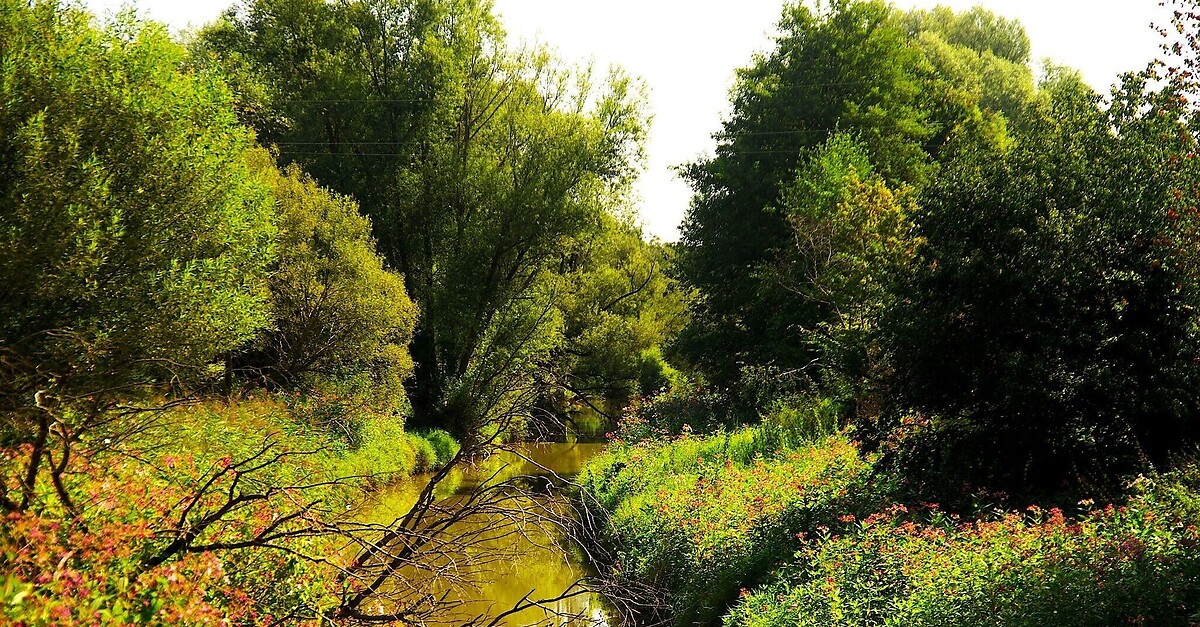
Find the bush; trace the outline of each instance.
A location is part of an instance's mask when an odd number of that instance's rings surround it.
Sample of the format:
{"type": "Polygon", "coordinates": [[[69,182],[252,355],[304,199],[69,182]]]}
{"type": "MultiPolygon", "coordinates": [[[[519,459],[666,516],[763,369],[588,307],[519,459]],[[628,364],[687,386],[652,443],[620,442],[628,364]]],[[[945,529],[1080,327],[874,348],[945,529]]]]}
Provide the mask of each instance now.
{"type": "MultiPolygon", "coordinates": [[[[163,624],[192,626],[221,624],[256,625],[277,624],[280,610],[328,607],[337,600],[336,570],[299,556],[336,554],[343,540],[301,532],[271,541],[283,550],[218,550],[178,555],[155,567],[147,564],[171,543],[172,522],[197,489],[211,479],[211,489],[197,505],[197,512],[217,508],[227,494],[278,487],[264,498],[246,500],[199,534],[198,543],[215,546],[245,541],[297,509],[297,500],[319,503],[334,515],[361,503],[362,489],[434,466],[458,446],[442,431],[423,437],[405,433],[400,418],[360,413],[357,446],[335,437],[312,416],[341,415],[341,406],[323,407],[315,397],[303,403],[266,394],[249,396],[234,403],[205,403],[174,408],[145,421],[143,428],[120,443],[122,455],[110,454],[109,443],[90,438],[80,442],[64,478],[66,490],[88,504],[77,518],[66,515],[47,483],[39,486],[36,508],[0,518],[0,622],[32,625],[163,624]],[[260,453],[268,442],[272,446],[259,469],[221,473],[221,469],[260,453]]],[[[14,476],[20,467],[18,450],[0,447],[0,476],[14,476]]],[[[313,521],[299,516],[280,529],[302,530],[313,521]]]]}
{"type": "Polygon", "coordinates": [[[411,474],[428,469],[434,456],[431,446],[425,440],[404,431],[403,422],[399,417],[372,415],[363,421],[363,440],[361,445],[346,453],[343,463],[347,474],[366,478],[371,484],[382,485],[411,474]]]}
{"type": "Polygon", "coordinates": [[[639,390],[644,394],[648,395],[683,385],[685,382],[681,374],[665,360],[659,347],[655,346],[644,350],[639,355],[637,368],[639,385],[639,390]]]}
{"type": "Polygon", "coordinates": [[[370,234],[371,225],[351,199],[328,192],[293,164],[281,172],[265,150],[254,151],[251,156],[252,166],[274,195],[279,227],[279,256],[271,270],[269,284],[274,324],[241,360],[248,370],[288,387],[335,387],[340,394],[368,401],[379,411],[394,411],[406,402],[402,381],[411,374],[414,366],[407,350],[418,312],[406,292],[402,276],[386,269],[370,234]]]}
{"type": "MultiPolygon", "coordinates": [[[[166,381],[192,383],[209,379],[212,359],[241,345],[270,323],[265,291],[266,270],[273,257],[275,229],[268,190],[253,177],[245,156],[254,139],[238,121],[230,91],[217,77],[188,71],[186,53],[159,25],[139,23],[126,13],[101,29],[75,2],[2,0],[0,8],[0,180],[0,271],[5,293],[0,300],[0,339],[5,365],[0,385],[0,407],[6,422],[37,412],[31,403],[34,391],[43,390],[80,408],[125,403],[133,390],[166,381]]],[[[82,412],[76,424],[64,425],[75,435],[90,427],[91,412],[82,412]]]]}
{"type": "Polygon", "coordinates": [[[1012,513],[987,521],[955,525],[953,519],[933,509],[920,524],[897,508],[864,519],[853,532],[806,545],[772,583],[750,594],[726,617],[726,624],[748,626],[1001,625],[1005,626],[1194,625],[1200,617],[1200,493],[1177,476],[1148,482],[1127,507],[1107,507],[1071,521],[1058,509],[1046,511],[1031,507],[1025,514],[1012,513]]]}
{"type": "Polygon", "coordinates": [[[409,433],[405,438],[411,447],[414,455],[414,472],[425,472],[434,469],[438,463],[436,450],[430,441],[417,434],[409,433]]]}
{"type": "Polygon", "coordinates": [[[1200,213],[1194,211],[1199,173],[1194,137],[1177,111],[1178,94],[1149,94],[1134,77],[1114,94],[1110,109],[1078,76],[1060,70],[1050,73],[1041,89],[1041,103],[1027,111],[1012,144],[1000,147],[963,138],[922,196],[917,220],[926,243],[900,289],[904,295],[883,319],[881,342],[888,350],[886,421],[894,428],[912,412],[931,418],[930,456],[915,450],[907,473],[932,474],[947,485],[970,483],[1037,502],[1056,494],[1119,496],[1124,478],[1151,468],[1168,468],[1174,457],[1200,443],[1200,408],[1195,391],[1200,384],[1198,291],[1200,213]]]}
{"type": "Polygon", "coordinates": [[[766,416],[758,429],[759,437],[768,441],[763,446],[779,449],[800,447],[820,441],[838,432],[842,425],[842,407],[836,402],[828,398],[810,399],[797,399],[787,404],[781,404],[766,416]]]}
{"type": "Polygon", "coordinates": [[[440,468],[450,463],[460,450],[460,445],[447,431],[436,429],[421,434],[421,437],[428,441],[435,452],[435,465],[440,468]]]}
{"type": "Polygon", "coordinates": [[[674,386],[654,396],[633,398],[618,423],[617,435],[619,439],[629,442],[636,442],[660,436],[688,434],[710,434],[722,429],[735,428],[750,421],[752,417],[735,411],[729,397],[724,393],[708,389],[698,385],[674,386]]]}

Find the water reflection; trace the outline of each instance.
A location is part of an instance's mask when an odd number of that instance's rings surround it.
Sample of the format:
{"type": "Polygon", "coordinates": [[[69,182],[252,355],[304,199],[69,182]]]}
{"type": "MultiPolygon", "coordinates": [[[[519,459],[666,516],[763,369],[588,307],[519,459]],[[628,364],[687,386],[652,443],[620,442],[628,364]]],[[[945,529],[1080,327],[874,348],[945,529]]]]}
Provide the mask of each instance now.
{"type": "MultiPolygon", "coordinates": [[[[405,571],[399,585],[421,587],[451,603],[460,603],[455,612],[457,621],[475,620],[483,624],[524,600],[546,599],[576,591],[570,587],[591,572],[576,548],[565,545],[561,534],[538,524],[513,525],[513,520],[524,520],[519,510],[537,509],[562,513],[563,500],[549,479],[530,487],[539,495],[512,503],[512,512],[496,511],[473,515],[455,523],[446,537],[468,537],[473,546],[461,552],[449,552],[440,558],[446,563],[428,565],[432,571],[452,569],[459,563],[471,565],[452,586],[446,577],[434,578],[420,572],[405,571]]],[[[589,459],[604,449],[602,443],[541,443],[520,445],[512,452],[502,452],[486,460],[454,469],[436,491],[440,504],[454,508],[485,486],[520,477],[549,477],[552,473],[566,478],[578,473],[589,459]]],[[[607,625],[605,603],[597,594],[582,593],[557,601],[546,609],[532,608],[507,617],[500,625],[556,624],[561,625],[607,625]]],[[[384,490],[364,512],[365,522],[390,523],[407,512],[430,478],[419,476],[384,490]]]]}

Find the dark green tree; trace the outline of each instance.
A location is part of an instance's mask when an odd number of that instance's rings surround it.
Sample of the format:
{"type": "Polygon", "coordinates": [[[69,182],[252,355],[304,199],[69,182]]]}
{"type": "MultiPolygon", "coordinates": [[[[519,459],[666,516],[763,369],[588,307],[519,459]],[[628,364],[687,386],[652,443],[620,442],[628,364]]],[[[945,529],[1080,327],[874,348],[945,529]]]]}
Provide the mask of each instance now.
{"type": "MultiPolygon", "coordinates": [[[[698,293],[691,323],[678,342],[681,352],[717,386],[736,386],[745,368],[766,367],[797,373],[817,384],[861,376],[861,369],[840,373],[815,366],[832,363],[821,346],[828,346],[826,331],[838,322],[836,310],[777,270],[782,266],[796,269],[807,252],[797,243],[832,227],[825,219],[797,220],[796,208],[819,206],[821,183],[802,179],[822,174],[809,166],[822,160],[822,148],[833,135],[844,135],[860,147],[859,181],[905,195],[924,186],[935,171],[946,143],[961,134],[984,128],[1000,139],[1008,133],[1005,115],[1020,110],[1033,94],[1032,75],[1028,67],[1028,41],[1019,25],[979,9],[963,14],[946,11],[903,13],[883,1],[836,0],[811,8],[803,3],[786,7],[774,49],[740,72],[733,98],[733,112],[718,135],[715,155],[684,169],[696,193],[682,230],[678,275],[684,284],[698,293]]],[[[848,352],[863,353],[866,334],[848,352]]],[[[860,207],[879,206],[867,199],[860,207]]]]}
{"type": "Polygon", "coordinates": [[[1152,91],[1144,77],[1129,76],[1107,109],[1077,75],[1060,70],[1052,73],[1010,147],[967,138],[922,197],[917,219],[926,242],[891,319],[893,421],[914,410],[931,422],[908,450],[912,469],[958,487],[965,483],[1027,496],[1114,491],[1123,475],[1163,463],[1200,435],[1194,390],[1200,382],[1196,243],[1197,167],[1192,119],[1180,116],[1172,90],[1152,91]]]}
{"type": "Polygon", "coordinates": [[[878,172],[889,182],[924,180],[927,160],[922,146],[935,134],[926,114],[920,109],[922,56],[906,39],[887,3],[839,0],[817,12],[801,4],[786,8],[774,50],[740,72],[733,99],[733,112],[718,135],[715,156],[686,167],[685,173],[697,193],[682,229],[678,274],[685,284],[699,292],[692,323],[680,342],[684,353],[716,384],[732,383],[743,365],[776,363],[789,369],[811,362],[815,356],[802,340],[803,330],[822,320],[820,309],[774,281],[767,270],[773,264],[778,251],[791,245],[791,230],[785,213],[777,210],[783,188],[792,183],[807,154],[839,129],[856,135],[867,148],[878,172]]]}

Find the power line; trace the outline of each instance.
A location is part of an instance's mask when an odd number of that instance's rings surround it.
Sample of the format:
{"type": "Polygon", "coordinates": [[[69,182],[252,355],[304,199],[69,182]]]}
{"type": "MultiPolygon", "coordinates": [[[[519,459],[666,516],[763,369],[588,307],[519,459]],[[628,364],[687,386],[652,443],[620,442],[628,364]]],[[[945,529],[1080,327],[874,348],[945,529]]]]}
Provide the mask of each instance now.
{"type": "MultiPolygon", "coordinates": [[[[732,138],[758,136],[779,136],[813,134],[826,134],[843,129],[801,129],[774,131],[750,131],[730,133],[716,133],[712,136],[719,138],[732,138]]],[[[403,144],[403,141],[344,141],[340,140],[336,142],[320,141],[293,141],[271,142],[279,147],[289,146],[385,146],[403,144]]]]}
{"type": "MultiPolygon", "coordinates": [[[[386,104],[436,102],[443,100],[435,97],[430,98],[382,99],[359,98],[295,99],[281,99],[270,101],[276,103],[303,104],[332,104],[347,103],[370,104],[386,104]]],[[[770,86],[774,89],[789,89],[815,87],[854,86],[876,84],[880,79],[872,79],[870,80],[817,82],[811,83],[778,83],[770,86]]]]}

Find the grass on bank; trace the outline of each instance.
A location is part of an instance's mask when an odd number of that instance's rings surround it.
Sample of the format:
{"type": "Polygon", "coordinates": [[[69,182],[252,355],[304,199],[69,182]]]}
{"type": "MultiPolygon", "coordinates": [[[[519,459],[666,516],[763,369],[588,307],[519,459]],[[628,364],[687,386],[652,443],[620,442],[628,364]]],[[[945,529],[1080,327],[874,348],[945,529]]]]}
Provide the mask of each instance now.
{"type": "MultiPolygon", "coordinates": [[[[318,503],[313,515],[337,517],[361,500],[364,492],[411,474],[431,469],[453,457],[458,446],[448,434],[437,431],[422,435],[405,432],[399,418],[364,413],[349,422],[354,438],[341,437],[294,399],[258,395],[229,404],[217,402],[176,408],[156,416],[147,428],[128,440],[83,442],[66,477],[70,493],[78,496],[79,517],[66,516],[48,487],[31,512],[6,515],[0,527],[0,619],[18,625],[273,625],[285,617],[271,615],[280,608],[320,608],[333,606],[344,591],[333,569],[300,555],[336,556],[339,549],[321,544],[329,540],[303,533],[273,541],[281,550],[233,550],[186,552],[155,566],[148,562],[174,538],[173,527],[200,485],[217,476],[214,488],[196,503],[188,524],[196,524],[200,513],[218,510],[229,494],[265,494],[269,497],[247,502],[197,533],[195,546],[230,544],[259,536],[308,503],[318,503]],[[261,451],[267,442],[272,446],[268,460],[278,453],[289,453],[258,471],[237,464],[261,451]]],[[[22,457],[0,449],[0,470],[12,477],[10,465],[22,457]]]]}
{"type": "Polygon", "coordinates": [[[1113,507],[1083,503],[1077,512],[1045,511],[995,512],[978,520],[961,521],[932,504],[895,502],[897,478],[886,476],[843,434],[803,444],[780,444],[777,424],[703,437],[687,436],[617,445],[587,466],[579,481],[611,515],[608,542],[618,549],[617,574],[657,587],[668,595],[676,625],[724,624],[750,627],[822,625],[852,626],[1192,625],[1200,623],[1200,470],[1181,471],[1136,481],[1127,504],[1113,507]]]}

